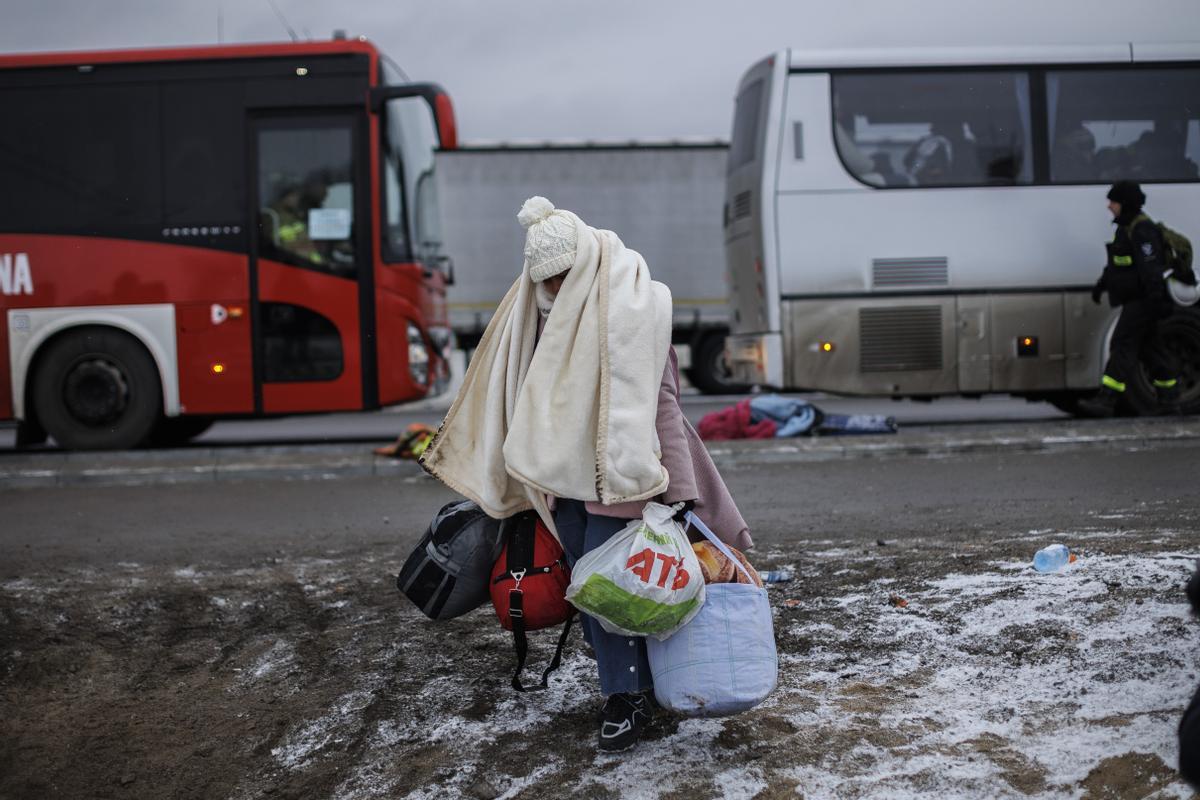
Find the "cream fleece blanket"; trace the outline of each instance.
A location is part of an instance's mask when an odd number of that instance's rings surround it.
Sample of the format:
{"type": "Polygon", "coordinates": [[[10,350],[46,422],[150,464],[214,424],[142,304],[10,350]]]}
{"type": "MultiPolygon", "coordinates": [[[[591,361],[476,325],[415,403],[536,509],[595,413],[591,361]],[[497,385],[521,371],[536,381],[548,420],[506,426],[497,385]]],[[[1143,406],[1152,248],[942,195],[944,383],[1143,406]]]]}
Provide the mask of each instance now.
{"type": "Polygon", "coordinates": [[[669,477],[661,464],[655,425],[658,391],[670,343],[672,310],[669,288],[652,280],[642,255],[625,247],[614,232],[593,229],[571,214],[578,228],[578,245],[574,267],[568,271],[535,348],[538,311],[528,263],[495,312],[472,359],[459,392],[434,439],[421,458],[423,467],[451,488],[476,502],[490,516],[501,519],[528,508],[535,508],[551,531],[555,530],[545,495],[611,504],[651,498],[665,490],[669,477]]]}

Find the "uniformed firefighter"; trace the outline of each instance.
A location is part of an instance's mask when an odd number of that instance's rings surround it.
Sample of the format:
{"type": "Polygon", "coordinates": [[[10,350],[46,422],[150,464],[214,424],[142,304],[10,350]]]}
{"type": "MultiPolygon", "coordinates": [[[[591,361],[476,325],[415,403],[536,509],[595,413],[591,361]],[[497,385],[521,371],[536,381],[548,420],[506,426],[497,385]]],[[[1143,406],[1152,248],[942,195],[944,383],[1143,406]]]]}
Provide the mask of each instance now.
{"type": "Polygon", "coordinates": [[[1092,291],[1092,300],[1099,304],[1103,293],[1108,292],[1110,306],[1122,308],[1111,339],[1109,359],[1105,367],[1100,391],[1096,396],[1080,403],[1081,411],[1090,416],[1111,416],[1143,362],[1153,384],[1160,405],[1173,410],[1179,404],[1179,393],[1176,367],[1160,336],[1160,322],[1171,314],[1173,306],[1163,274],[1166,269],[1165,242],[1159,228],[1142,210],[1146,198],[1139,185],[1132,181],[1119,181],[1113,185],[1107,195],[1116,231],[1112,242],[1106,245],[1108,257],[1103,273],[1092,291]]]}

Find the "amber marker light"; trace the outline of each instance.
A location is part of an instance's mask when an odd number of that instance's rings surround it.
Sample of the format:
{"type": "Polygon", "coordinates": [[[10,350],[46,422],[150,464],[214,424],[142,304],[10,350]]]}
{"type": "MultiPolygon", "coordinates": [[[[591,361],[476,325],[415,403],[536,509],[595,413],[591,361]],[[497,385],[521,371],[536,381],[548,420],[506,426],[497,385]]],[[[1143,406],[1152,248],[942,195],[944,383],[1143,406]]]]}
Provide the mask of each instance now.
{"type": "Polygon", "coordinates": [[[830,353],[834,351],[835,347],[833,343],[829,341],[821,342],[819,346],[821,351],[826,353],[830,353]]]}
{"type": "Polygon", "coordinates": [[[225,372],[225,365],[220,363],[214,363],[211,367],[212,373],[219,375],[225,372]]]}

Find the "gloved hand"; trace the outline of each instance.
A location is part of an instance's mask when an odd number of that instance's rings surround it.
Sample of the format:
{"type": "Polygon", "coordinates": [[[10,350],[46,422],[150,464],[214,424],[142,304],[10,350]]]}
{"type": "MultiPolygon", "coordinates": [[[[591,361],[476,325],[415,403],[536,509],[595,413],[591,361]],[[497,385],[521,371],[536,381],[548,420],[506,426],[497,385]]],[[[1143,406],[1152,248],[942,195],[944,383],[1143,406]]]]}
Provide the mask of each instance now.
{"type": "Polygon", "coordinates": [[[681,523],[685,522],[685,517],[688,512],[693,510],[695,506],[695,500],[688,500],[673,504],[670,507],[675,510],[672,519],[681,523]]]}
{"type": "Polygon", "coordinates": [[[1097,305],[1101,303],[1101,299],[1104,289],[1103,281],[1099,280],[1094,286],[1091,291],[1091,297],[1093,301],[1097,305]]]}

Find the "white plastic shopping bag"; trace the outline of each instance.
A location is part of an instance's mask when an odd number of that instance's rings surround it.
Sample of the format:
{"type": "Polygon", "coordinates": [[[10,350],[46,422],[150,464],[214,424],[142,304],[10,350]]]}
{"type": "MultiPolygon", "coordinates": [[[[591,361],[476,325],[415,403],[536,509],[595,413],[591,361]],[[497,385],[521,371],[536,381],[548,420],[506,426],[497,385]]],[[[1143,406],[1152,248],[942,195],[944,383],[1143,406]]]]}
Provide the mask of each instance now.
{"type": "Polygon", "coordinates": [[[704,603],[705,587],[698,560],[681,525],[672,519],[672,508],[650,501],[645,507],[642,520],[635,520],[598,548],[584,555],[574,566],[566,597],[578,609],[596,619],[606,631],[617,634],[666,638],[697,614],[704,603]]]}

